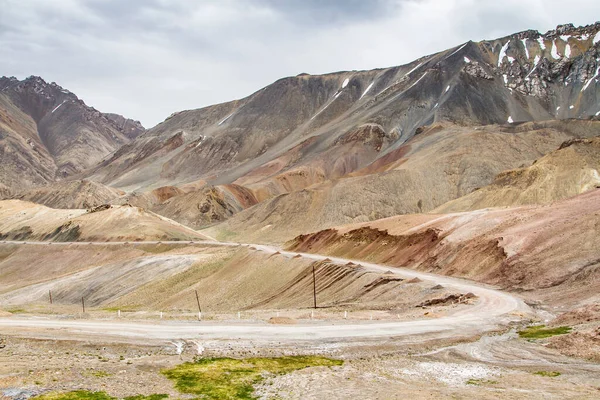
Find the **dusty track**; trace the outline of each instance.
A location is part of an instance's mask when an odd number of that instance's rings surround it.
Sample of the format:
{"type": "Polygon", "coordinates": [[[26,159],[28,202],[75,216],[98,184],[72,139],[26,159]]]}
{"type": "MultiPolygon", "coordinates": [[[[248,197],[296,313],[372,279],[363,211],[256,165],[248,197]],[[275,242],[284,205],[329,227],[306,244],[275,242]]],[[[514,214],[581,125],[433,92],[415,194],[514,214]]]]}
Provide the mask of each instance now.
{"type": "MultiPolygon", "coordinates": [[[[3,332],[10,335],[62,339],[101,337],[105,340],[117,341],[191,339],[250,341],[273,343],[348,341],[418,335],[424,338],[446,338],[480,334],[494,329],[511,321],[517,321],[531,311],[521,300],[509,294],[468,281],[376,264],[312,254],[299,253],[303,257],[313,260],[331,259],[335,263],[345,264],[351,261],[373,271],[388,271],[406,278],[415,278],[431,281],[464,293],[471,292],[478,296],[477,302],[468,308],[439,318],[396,322],[333,323],[329,322],[314,322],[289,326],[268,325],[260,323],[163,322],[159,323],[125,322],[94,320],[64,320],[48,318],[1,318],[0,322],[3,332]]],[[[269,253],[278,252],[290,259],[298,254],[263,245],[244,245],[269,253]]],[[[5,242],[11,244],[56,246],[85,245],[81,242],[55,243],[32,242],[5,242]]],[[[207,242],[183,242],[197,244],[236,247],[239,243],[207,242]]],[[[124,242],[96,242],[89,245],[124,245],[124,242]]],[[[159,242],[132,242],[131,245],[142,244],[151,244],[159,242]]],[[[161,242],[175,244],[180,242],[161,242]]]]}

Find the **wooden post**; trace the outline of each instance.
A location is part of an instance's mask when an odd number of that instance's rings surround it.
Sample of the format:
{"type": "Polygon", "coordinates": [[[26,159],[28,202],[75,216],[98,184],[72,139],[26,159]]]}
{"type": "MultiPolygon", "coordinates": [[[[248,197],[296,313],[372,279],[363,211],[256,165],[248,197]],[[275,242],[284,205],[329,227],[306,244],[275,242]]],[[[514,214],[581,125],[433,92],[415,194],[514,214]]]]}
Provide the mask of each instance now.
{"type": "Polygon", "coordinates": [[[49,290],[49,300],[50,304],[53,304],[53,302],[51,290],[49,290]]]}
{"type": "Polygon", "coordinates": [[[81,298],[82,301],[82,305],[83,313],[85,313],[85,308],[84,297],[81,298]]]}
{"type": "Polygon", "coordinates": [[[313,290],[314,306],[315,310],[317,308],[316,291],[316,284],[315,269],[314,262],[312,266],[313,282],[313,290]]]}
{"type": "Polygon", "coordinates": [[[198,317],[200,321],[201,319],[201,308],[199,300],[199,296],[197,290],[195,290],[195,292],[198,308],[199,312],[198,317]]]}

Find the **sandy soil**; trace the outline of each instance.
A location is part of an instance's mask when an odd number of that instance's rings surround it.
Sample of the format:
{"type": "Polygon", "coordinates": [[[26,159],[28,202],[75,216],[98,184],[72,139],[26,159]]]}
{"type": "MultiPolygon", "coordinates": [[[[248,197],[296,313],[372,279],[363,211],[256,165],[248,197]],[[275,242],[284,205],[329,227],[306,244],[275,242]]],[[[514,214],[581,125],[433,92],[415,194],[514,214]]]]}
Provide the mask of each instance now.
{"type": "MultiPolygon", "coordinates": [[[[381,343],[344,348],[335,346],[318,345],[300,352],[306,354],[320,354],[345,360],[344,366],[331,368],[310,368],[284,375],[267,377],[266,381],[257,387],[257,394],[262,398],[303,399],[354,398],[401,399],[409,395],[418,398],[538,399],[543,398],[596,399],[600,389],[599,366],[564,357],[537,344],[527,342],[510,335],[500,335],[457,344],[437,342],[407,344],[387,341],[381,343]],[[549,377],[537,375],[539,371],[561,372],[561,376],[549,377]]],[[[177,341],[158,344],[123,344],[77,341],[33,340],[8,337],[4,348],[0,350],[0,392],[8,399],[56,390],[65,391],[81,389],[105,391],[111,395],[123,397],[138,394],[166,393],[175,398],[181,397],[171,382],[159,374],[161,370],[190,360],[201,351],[201,356],[232,356],[236,357],[289,355],[299,353],[298,349],[284,346],[266,348],[250,343],[242,348],[230,342],[195,341],[183,343],[183,354],[177,354],[177,341]]]]}

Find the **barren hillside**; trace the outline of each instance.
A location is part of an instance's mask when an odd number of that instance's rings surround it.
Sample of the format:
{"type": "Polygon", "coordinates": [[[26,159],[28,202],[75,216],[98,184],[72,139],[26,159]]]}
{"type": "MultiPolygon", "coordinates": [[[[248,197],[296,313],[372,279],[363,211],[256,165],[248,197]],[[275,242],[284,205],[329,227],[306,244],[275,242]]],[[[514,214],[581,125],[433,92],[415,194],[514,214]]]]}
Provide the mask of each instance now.
{"type": "Polygon", "coordinates": [[[493,183],[469,194],[447,203],[436,209],[435,212],[442,213],[473,210],[490,207],[523,205],[528,204],[546,204],[573,196],[600,187],[600,137],[588,139],[573,139],[562,144],[558,150],[550,153],[538,160],[531,166],[502,172],[494,179],[493,183]]]}
{"type": "Polygon", "coordinates": [[[438,273],[465,277],[516,291],[533,300],[542,300],[552,304],[575,305],[581,302],[598,301],[598,276],[600,216],[600,188],[587,193],[545,206],[525,206],[502,209],[491,209],[449,214],[422,214],[398,216],[361,224],[350,225],[299,236],[287,244],[289,249],[366,259],[438,273]]]}
{"type": "Polygon", "coordinates": [[[297,235],[346,223],[363,222],[400,214],[411,214],[431,211],[447,202],[470,193],[493,182],[495,176],[506,170],[529,166],[545,154],[555,151],[566,141],[576,138],[600,135],[600,122],[568,120],[521,124],[516,126],[490,126],[475,128],[444,124],[436,124],[426,129],[395,151],[367,167],[347,176],[264,201],[207,230],[210,235],[219,238],[281,243],[297,235]]]}
{"type": "Polygon", "coordinates": [[[101,206],[91,210],[79,209],[53,209],[32,203],[15,200],[0,201],[0,236],[3,240],[58,241],[124,241],[147,240],[199,240],[207,238],[191,229],[153,213],[136,207],[128,206],[101,206]]]}

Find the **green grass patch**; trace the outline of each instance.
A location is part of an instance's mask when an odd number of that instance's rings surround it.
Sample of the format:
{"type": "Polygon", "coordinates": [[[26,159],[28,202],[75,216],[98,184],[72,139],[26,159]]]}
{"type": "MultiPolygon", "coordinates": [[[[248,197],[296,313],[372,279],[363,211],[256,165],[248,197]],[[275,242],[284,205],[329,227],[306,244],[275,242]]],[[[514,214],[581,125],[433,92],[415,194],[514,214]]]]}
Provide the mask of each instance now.
{"type": "Polygon", "coordinates": [[[108,377],[113,375],[114,374],[101,370],[94,370],[89,372],[90,375],[99,378],[103,378],[108,377]]]}
{"type": "Polygon", "coordinates": [[[561,375],[561,373],[556,371],[538,371],[533,373],[536,375],[547,377],[557,377],[561,375]]]}
{"type": "Polygon", "coordinates": [[[176,389],[183,393],[201,396],[208,399],[254,399],[254,385],[260,383],[270,374],[276,375],[289,373],[293,371],[315,366],[324,366],[328,367],[342,365],[344,361],[315,356],[291,356],[293,357],[236,359],[228,358],[208,358],[182,364],[172,369],[161,371],[165,376],[175,382],[176,389]]]}
{"type": "Polygon", "coordinates": [[[116,306],[106,307],[102,309],[103,311],[112,312],[118,312],[119,310],[123,312],[133,312],[138,311],[140,307],[136,305],[129,305],[127,306],[116,306]]]}
{"type": "Polygon", "coordinates": [[[7,307],[9,308],[5,308],[4,310],[13,314],[24,313],[26,312],[26,309],[19,307],[7,307]]]}
{"type": "Polygon", "coordinates": [[[113,400],[113,398],[104,392],[93,392],[87,391],[80,390],[76,391],[60,393],[58,392],[53,392],[39,396],[34,397],[33,399],[40,400],[113,400]]]}
{"type": "MultiPolygon", "coordinates": [[[[104,392],[94,392],[82,390],[67,392],[53,392],[39,396],[33,397],[32,400],[117,400],[117,398],[110,396],[104,392]]],[[[127,397],[123,400],[162,400],[168,398],[168,394],[154,394],[147,396],[139,395],[127,397]]]]}
{"type": "Polygon", "coordinates": [[[541,339],[558,335],[566,334],[570,332],[573,328],[567,326],[563,326],[554,328],[547,328],[543,325],[538,325],[536,326],[532,326],[518,332],[520,337],[527,339],[541,339]]]}
{"type": "MultiPolygon", "coordinates": [[[[217,240],[224,241],[230,240],[236,238],[238,234],[237,232],[232,231],[225,229],[221,229],[215,234],[214,235],[217,240]]],[[[202,233],[202,229],[198,232],[202,233]]]]}
{"type": "Polygon", "coordinates": [[[148,244],[136,245],[136,249],[142,250],[145,252],[153,254],[159,254],[164,253],[169,251],[186,247],[188,245],[183,243],[179,244],[175,244],[169,243],[170,244],[160,243],[155,244],[148,244]]]}
{"type": "Polygon", "coordinates": [[[143,396],[145,395],[140,395],[125,397],[124,400],[160,400],[165,399],[169,397],[167,394],[151,394],[153,395],[143,396]]]}

